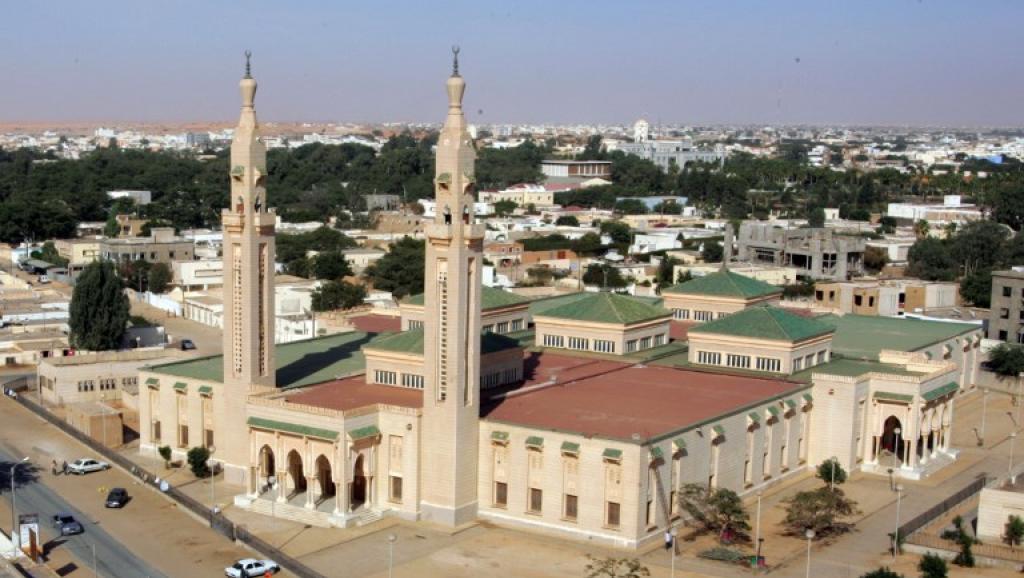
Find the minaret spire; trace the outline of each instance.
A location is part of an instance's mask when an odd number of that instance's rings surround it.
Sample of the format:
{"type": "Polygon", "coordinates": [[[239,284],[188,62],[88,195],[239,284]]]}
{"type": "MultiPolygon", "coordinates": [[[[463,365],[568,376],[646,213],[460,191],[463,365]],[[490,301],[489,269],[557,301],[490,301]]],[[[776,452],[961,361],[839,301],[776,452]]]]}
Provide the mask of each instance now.
{"type": "Polygon", "coordinates": [[[452,76],[456,77],[460,76],[459,67],[458,56],[461,48],[457,45],[452,45],[453,61],[453,69],[452,76]]]}
{"type": "Polygon", "coordinates": [[[246,64],[245,65],[245,74],[244,78],[252,78],[251,73],[251,58],[252,54],[251,50],[246,50],[245,53],[246,64]]]}

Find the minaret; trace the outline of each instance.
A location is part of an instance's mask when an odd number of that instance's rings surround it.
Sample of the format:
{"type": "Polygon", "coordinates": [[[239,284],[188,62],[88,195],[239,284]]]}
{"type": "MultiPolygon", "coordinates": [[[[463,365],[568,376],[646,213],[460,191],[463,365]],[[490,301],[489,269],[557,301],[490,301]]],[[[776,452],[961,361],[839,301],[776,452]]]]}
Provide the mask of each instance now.
{"type": "Polygon", "coordinates": [[[467,130],[462,105],[465,83],[458,71],[458,50],[455,46],[453,72],[447,82],[448,114],[437,144],[435,186],[436,218],[426,229],[425,314],[425,381],[421,439],[428,441],[421,444],[421,518],[453,527],[476,519],[478,489],[479,379],[481,324],[481,279],[484,226],[474,222],[475,149],[467,130]]]}
{"type": "Polygon", "coordinates": [[[257,84],[251,75],[250,54],[247,50],[245,75],[240,83],[242,102],[240,118],[233,137],[230,154],[230,206],[222,211],[223,243],[223,395],[214,394],[214,402],[223,409],[215,441],[217,457],[236,464],[249,463],[245,408],[246,396],[257,386],[273,387],[275,383],[274,344],[274,294],[275,214],[267,210],[265,185],[266,169],[266,148],[260,136],[254,106],[257,84]]]}

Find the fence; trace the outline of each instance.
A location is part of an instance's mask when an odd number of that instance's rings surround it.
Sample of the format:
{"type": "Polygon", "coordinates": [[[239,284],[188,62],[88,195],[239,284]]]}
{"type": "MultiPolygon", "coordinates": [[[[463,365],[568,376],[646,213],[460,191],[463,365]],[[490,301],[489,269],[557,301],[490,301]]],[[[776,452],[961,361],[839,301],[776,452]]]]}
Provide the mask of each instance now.
{"type": "MultiPolygon", "coordinates": [[[[176,488],[169,488],[164,494],[209,523],[211,529],[230,540],[242,542],[258,552],[261,556],[272,559],[283,568],[299,578],[327,578],[319,573],[249,532],[244,526],[236,524],[219,512],[214,511],[176,488]]],[[[57,417],[41,406],[19,394],[15,399],[25,407],[89,448],[109,461],[121,467],[147,484],[152,483],[158,477],[125,457],[96,441],[57,417]]]]}
{"type": "Polygon", "coordinates": [[[899,534],[900,538],[906,538],[938,517],[979,492],[988,484],[989,479],[985,477],[980,477],[947,498],[899,527],[899,534]]]}

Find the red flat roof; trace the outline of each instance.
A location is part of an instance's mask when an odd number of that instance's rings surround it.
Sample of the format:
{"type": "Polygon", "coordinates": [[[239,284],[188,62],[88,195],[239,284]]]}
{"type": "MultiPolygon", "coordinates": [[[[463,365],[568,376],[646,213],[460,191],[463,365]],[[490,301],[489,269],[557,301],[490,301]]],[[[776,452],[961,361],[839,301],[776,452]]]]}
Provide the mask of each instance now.
{"type": "Polygon", "coordinates": [[[400,317],[375,314],[369,314],[349,318],[349,322],[359,331],[367,333],[397,332],[401,331],[401,321],[400,317]]]}
{"type": "Polygon", "coordinates": [[[750,405],[805,388],[805,384],[776,379],[732,375],[658,366],[634,366],[622,362],[533,353],[527,361],[527,386],[549,383],[553,375],[556,383],[531,392],[514,393],[503,400],[490,402],[481,413],[485,419],[541,429],[572,432],[588,436],[628,440],[636,433],[646,439],[666,434],[741,410],[750,405]]]}
{"type": "Polygon", "coordinates": [[[698,324],[698,322],[692,321],[680,321],[672,320],[670,323],[670,338],[676,341],[688,341],[688,330],[698,324]]]}
{"type": "Polygon", "coordinates": [[[412,408],[422,408],[423,399],[422,390],[366,383],[364,375],[358,375],[305,388],[284,398],[286,402],[301,404],[338,410],[350,410],[379,403],[412,408]]]}

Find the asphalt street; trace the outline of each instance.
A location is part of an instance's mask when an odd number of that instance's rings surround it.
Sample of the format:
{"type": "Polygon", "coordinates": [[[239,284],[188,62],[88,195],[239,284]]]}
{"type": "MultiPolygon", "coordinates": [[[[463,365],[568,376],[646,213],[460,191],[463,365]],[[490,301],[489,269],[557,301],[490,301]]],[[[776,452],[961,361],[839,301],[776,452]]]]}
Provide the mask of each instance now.
{"type": "MultiPolygon", "coordinates": [[[[91,570],[95,567],[97,576],[122,578],[157,578],[166,576],[139,558],[109,534],[94,520],[70,504],[48,487],[43,480],[51,474],[44,465],[39,465],[39,478],[34,481],[27,481],[16,490],[17,511],[22,514],[35,513],[39,515],[40,530],[45,549],[49,551],[57,548],[66,550],[72,554],[80,567],[91,570]],[[84,533],[75,536],[60,537],[52,526],[52,516],[58,513],[70,513],[84,526],[84,533]]],[[[19,459],[8,451],[0,449],[0,461],[11,464],[19,459]]],[[[119,511],[114,514],[131,516],[129,503],[126,510],[119,511]]],[[[10,489],[5,487],[6,500],[10,500],[10,489]]],[[[0,521],[0,525],[7,526],[10,521],[0,521]]]]}

